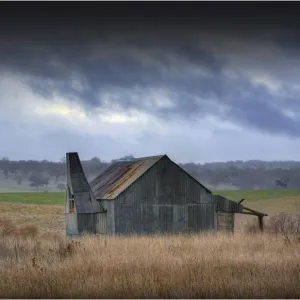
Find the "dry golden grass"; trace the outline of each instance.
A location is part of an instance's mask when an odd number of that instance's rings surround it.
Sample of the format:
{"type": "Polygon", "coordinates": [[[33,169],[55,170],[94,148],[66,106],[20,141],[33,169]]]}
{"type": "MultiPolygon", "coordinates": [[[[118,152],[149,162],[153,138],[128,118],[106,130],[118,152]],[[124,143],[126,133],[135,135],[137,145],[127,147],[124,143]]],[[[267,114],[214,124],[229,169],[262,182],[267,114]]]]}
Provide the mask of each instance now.
{"type": "Polygon", "coordinates": [[[54,205],[40,205],[28,204],[2,203],[0,201],[0,220],[3,218],[12,222],[18,226],[25,226],[30,225],[38,227],[40,232],[47,232],[58,233],[63,235],[65,232],[65,225],[64,206],[54,205]]]}
{"type": "Polygon", "coordinates": [[[9,221],[2,220],[0,224],[0,298],[7,298],[300,298],[300,243],[295,239],[290,239],[291,243],[285,243],[284,238],[267,235],[245,235],[239,234],[231,235],[217,234],[181,236],[123,237],[84,237],[79,241],[68,242],[59,234],[37,232],[33,226],[27,231],[9,221]]]}

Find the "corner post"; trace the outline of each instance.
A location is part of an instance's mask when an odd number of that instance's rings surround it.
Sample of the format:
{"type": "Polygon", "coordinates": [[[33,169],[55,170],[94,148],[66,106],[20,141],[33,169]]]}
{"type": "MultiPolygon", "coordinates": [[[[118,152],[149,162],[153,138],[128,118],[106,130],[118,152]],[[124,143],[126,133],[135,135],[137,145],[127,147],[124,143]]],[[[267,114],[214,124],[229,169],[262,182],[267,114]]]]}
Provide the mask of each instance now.
{"type": "Polygon", "coordinates": [[[263,216],[258,216],[258,219],[259,227],[261,231],[262,233],[264,229],[263,226],[263,216]]]}

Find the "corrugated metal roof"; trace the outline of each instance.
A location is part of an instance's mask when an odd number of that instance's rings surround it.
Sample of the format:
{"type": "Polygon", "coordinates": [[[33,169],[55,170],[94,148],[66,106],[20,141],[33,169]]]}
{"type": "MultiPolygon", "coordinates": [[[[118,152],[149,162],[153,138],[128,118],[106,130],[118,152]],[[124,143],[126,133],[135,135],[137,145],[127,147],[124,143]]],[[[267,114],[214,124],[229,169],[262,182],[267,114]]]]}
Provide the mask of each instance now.
{"type": "Polygon", "coordinates": [[[97,200],[98,199],[113,199],[123,192],[123,191],[142,175],[165,155],[160,155],[158,156],[154,156],[122,161],[117,161],[113,163],[99,175],[91,181],[90,185],[97,200]]]}

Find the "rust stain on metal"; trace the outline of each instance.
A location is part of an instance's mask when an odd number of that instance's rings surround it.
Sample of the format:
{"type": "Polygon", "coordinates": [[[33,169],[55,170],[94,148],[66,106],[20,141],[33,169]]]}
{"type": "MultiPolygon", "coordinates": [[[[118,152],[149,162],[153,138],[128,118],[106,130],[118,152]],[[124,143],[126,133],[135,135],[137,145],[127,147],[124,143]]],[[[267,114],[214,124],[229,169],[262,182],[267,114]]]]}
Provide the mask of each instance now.
{"type": "MultiPolygon", "coordinates": [[[[120,177],[120,176],[123,177],[125,173],[126,174],[131,168],[130,166],[126,166],[125,169],[120,169],[122,170],[118,172],[121,173],[117,175],[120,177]]],[[[109,185],[110,185],[113,180],[114,182],[114,178],[109,178],[107,182],[105,182],[102,186],[102,188],[104,188],[109,185]]]]}
{"type": "Polygon", "coordinates": [[[70,207],[69,211],[70,213],[74,213],[75,211],[75,203],[74,199],[70,199],[70,207]]]}
{"type": "Polygon", "coordinates": [[[111,198],[114,192],[124,184],[128,180],[132,177],[143,167],[144,163],[145,162],[140,162],[136,164],[133,164],[133,166],[129,167],[127,171],[125,173],[114,185],[114,186],[109,189],[106,195],[107,198],[111,198]]]}

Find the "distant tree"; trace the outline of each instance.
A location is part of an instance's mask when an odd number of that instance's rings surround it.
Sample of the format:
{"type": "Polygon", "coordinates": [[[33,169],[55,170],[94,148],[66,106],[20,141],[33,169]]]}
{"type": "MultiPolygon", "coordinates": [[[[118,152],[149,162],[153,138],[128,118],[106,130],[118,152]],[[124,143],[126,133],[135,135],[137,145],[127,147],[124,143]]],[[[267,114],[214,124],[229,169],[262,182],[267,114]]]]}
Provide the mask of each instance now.
{"type": "Polygon", "coordinates": [[[132,155],[128,155],[121,158],[123,160],[130,160],[134,159],[134,156],[132,155]]]}
{"type": "Polygon", "coordinates": [[[57,184],[59,177],[60,177],[65,175],[65,171],[63,169],[59,168],[58,167],[55,171],[55,181],[57,184]]]}
{"type": "Polygon", "coordinates": [[[98,157],[94,157],[89,161],[93,164],[97,164],[101,163],[101,161],[98,157]]]}
{"type": "Polygon", "coordinates": [[[39,185],[35,182],[31,182],[30,185],[30,187],[34,187],[38,189],[37,190],[39,189],[39,185]]]}
{"type": "Polygon", "coordinates": [[[17,176],[16,174],[16,178],[15,176],[18,185],[21,185],[22,183],[22,179],[23,179],[21,175],[19,173],[17,176]]]}
{"type": "Polygon", "coordinates": [[[59,177],[64,176],[66,173],[66,168],[65,164],[60,162],[61,163],[53,163],[49,166],[48,171],[49,175],[54,177],[57,184],[59,177]]]}
{"type": "Polygon", "coordinates": [[[5,177],[8,179],[9,172],[10,166],[10,162],[8,158],[7,157],[3,157],[1,160],[1,168],[5,177]]]}
{"type": "Polygon", "coordinates": [[[276,180],[275,183],[277,186],[280,186],[284,188],[285,189],[287,189],[288,185],[289,185],[290,179],[289,177],[284,177],[284,178],[276,180]]]}
{"type": "Polygon", "coordinates": [[[12,160],[9,164],[9,170],[8,168],[9,173],[10,173],[16,177],[18,168],[17,163],[18,162],[14,162],[12,160]]]}
{"type": "Polygon", "coordinates": [[[7,180],[9,176],[8,177],[9,173],[7,168],[5,168],[4,170],[3,168],[3,173],[6,178],[7,180]]]}
{"type": "Polygon", "coordinates": [[[134,159],[134,156],[132,155],[126,155],[128,156],[124,156],[118,159],[113,159],[111,162],[111,163],[122,160],[122,161],[126,161],[134,159]]]}
{"type": "Polygon", "coordinates": [[[57,185],[57,190],[58,188],[61,192],[62,191],[66,188],[65,184],[61,183],[60,183],[58,184],[57,185]]]}
{"type": "Polygon", "coordinates": [[[36,187],[38,191],[41,186],[47,186],[49,182],[49,178],[42,176],[42,174],[34,173],[35,174],[31,174],[30,178],[29,176],[30,186],[32,187],[36,187]]]}
{"type": "MultiPolygon", "coordinates": [[[[233,185],[239,189],[269,189],[274,188],[275,184],[279,187],[284,188],[299,188],[300,174],[300,162],[292,161],[277,161],[267,162],[256,160],[249,161],[235,161],[206,163],[202,164],[192,162],[179,165],[201,182],[210,184],[216,187],[221,186],[223,189],[223,184],[233,185]]],[[[38,174],[39,177],[47,177],[55,179],[55,186],[65,181],[66,173],[66,160],[64,156],[59,163],[45,160],[40,161],[28,160],[13,161],[5,157],[0,160],[0,172],[5,178],[13,177],[15,182],[27,180],[33,174],[38,174]],[[19,174],[22,178],[18,179],[19,174]]],[[[88,160],[82,160],[82,165],[85,173],[88,178],[93,178],[104,170],[112,162],[106,162],[97,157],[94,157],[88,160]]],[[[47,187],[47,184],[41,184],[36,180],[31,182],[32,186],[39,188],[43,185],[47,187]]],[[[134,158],[132,154],[119,159],[123,160],[129,160],[134,158]]]]}

